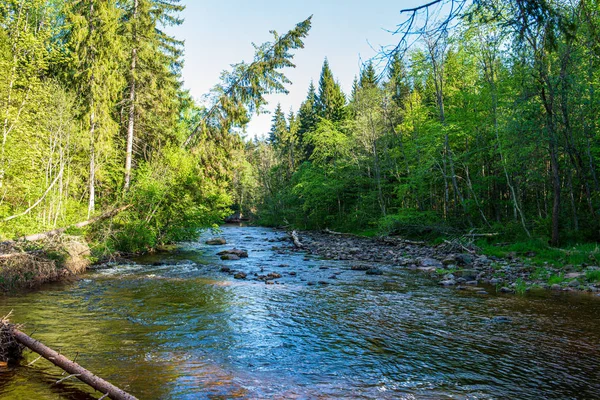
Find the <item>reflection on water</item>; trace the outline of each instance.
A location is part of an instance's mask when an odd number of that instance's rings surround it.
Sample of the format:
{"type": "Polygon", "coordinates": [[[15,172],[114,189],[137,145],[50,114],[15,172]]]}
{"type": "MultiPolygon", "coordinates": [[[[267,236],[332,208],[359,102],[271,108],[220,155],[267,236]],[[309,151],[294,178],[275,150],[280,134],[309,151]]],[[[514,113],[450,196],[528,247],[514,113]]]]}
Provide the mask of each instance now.
{"type": "MultiPolygon", "coordinates": [[[[224,399],[235,398],[300,399],[379,398],[383,399],[508,398],[530,399],[549,398],[600,398],[600,299],[587,296],[568,296],[552,293],[526,296],[482,296],[438,287],[422,275],[387,266],[383,276],[367,276],[364,272],[352,271],[344,262],[313,259],[299,253],[283,253],[277,248],[286,245],[275,240],[284,233],[261,228],[224,227],[223,234],[230,244],[221,248],[192,243],[176,254],[147,256],[130,265],[118,265],[89,273],[76,283],[51,286],[45,290],[0,299],[0,312],[4,314],[14,308],[14,321],[27,323],[24,330],[86,367],[142,399],[224,399]],[[252,280],[240,281],[218,270],[224,265],[247,272],[249,277],[276,271],[284,276],[275,286],[252,280]],[[251,257],[237,261],[221,261],[214,253],[234,246],[247,249],[251,257]],[[493,317],[510,316],[509,323],[493,317]]],[[[62,372],[41,359],[32,367],[3,371],[0,375],[0,399],[91,399],[99,396],[75,379],[53,386],[62,372]]],[[[27,354],[28,362],[36,357],[27,354]]]]}

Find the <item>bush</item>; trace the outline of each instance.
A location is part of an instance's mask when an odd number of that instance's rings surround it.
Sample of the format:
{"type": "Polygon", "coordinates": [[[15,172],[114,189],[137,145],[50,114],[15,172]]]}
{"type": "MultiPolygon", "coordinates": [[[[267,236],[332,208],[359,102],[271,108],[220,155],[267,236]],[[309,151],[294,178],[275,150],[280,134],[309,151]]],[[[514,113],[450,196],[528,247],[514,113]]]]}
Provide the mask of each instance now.
{"type": "Polygon", "coordinates": [[[409,238],[415,238],[432,240],[440,237],[458,233],[457,230],[447,225],[437,213],[430,211],[420,211],[409,209],[405,209],[396,214],[387,216],[380,219],[377,227],[382,235],[400,235],[409,238]]]}

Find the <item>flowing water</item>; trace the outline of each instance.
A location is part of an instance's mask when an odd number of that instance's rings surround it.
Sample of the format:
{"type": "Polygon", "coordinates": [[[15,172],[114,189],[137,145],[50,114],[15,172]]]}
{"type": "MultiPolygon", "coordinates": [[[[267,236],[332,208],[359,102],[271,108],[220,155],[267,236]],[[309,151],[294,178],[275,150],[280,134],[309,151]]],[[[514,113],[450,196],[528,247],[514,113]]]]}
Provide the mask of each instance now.
{"type": "MultiPolygon", "coordinates": [[[[384,266],[382,277],[349,270],[349,263],[308,257],[304,254],[278,250],[283,232],[262,228],[226,226],[220,234],[228,240],[227,246],[206,246],[202,242],[185,244],[179,252],[141,258],[129,265],[116,265],[90,272],[77,282],[50,286],[42,290],[0,299],[0,313],[14,310],[13,321],[25,323],[26,332],[141,399],[457,399],[600,399],[600,297],[544,293],[521,296],[492,294],[488,296],[442,288],[420,273],[384,266]],[[238,280],[218,270],[224,265],[253,274],[276,272],[284,275],[272,286],[252,279],[238,280]],[[247,249],[250,257],[237,261],[221,261],[215,253],[234,247],[247,249]]],[[[74,378],[56,385],[62,371],[42,359],[31,366],[0,371],[0,399],[92,399],[100,396],[74,378]]],[[[35,359],[35,354],[27,353],[27,362],[35,359]]]]}

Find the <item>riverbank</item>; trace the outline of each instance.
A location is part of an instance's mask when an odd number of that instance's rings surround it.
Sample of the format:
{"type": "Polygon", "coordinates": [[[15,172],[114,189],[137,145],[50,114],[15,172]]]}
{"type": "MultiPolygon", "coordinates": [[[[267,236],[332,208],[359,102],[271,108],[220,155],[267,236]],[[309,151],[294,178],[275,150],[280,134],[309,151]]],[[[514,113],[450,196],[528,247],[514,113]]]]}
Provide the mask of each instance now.
{"type": "Polygon", "coordinates": [[[368,270],[368,266],[361,266],[360,263],[379,263],[392,265],[422,272],[437,281],[440,285],[462,289],[478,290],[477,284],[493,285],[496,290],[505,293],[522,293],[537,288],[568,292],[572,291],[587,292],[600,296],[600,267],[595,265],[566,265],[559,268],[550,264],[536,265],[532,260],[535,254],[521,256],[513,255],[505,258],[481,254],[475,247],[470,248],[458,242],[446,241],[442,244],[434,246],[421,242],[410,241],[395,237],[371,238],[342,234],[305,231],[300,233],[302,243],[308,252],[329,259],[357,261],[355,268],[368,270]]]}
{"type": "Polygon", "coordinates": [[[31,289],[39,287],[46,283],[71,279],[84,272],[90,264],[91,253],[88,244],[81,236],[57,235],[38,242],[4,242],[0,244],[0,292],[7,293],[25,289],[31,289]]]}

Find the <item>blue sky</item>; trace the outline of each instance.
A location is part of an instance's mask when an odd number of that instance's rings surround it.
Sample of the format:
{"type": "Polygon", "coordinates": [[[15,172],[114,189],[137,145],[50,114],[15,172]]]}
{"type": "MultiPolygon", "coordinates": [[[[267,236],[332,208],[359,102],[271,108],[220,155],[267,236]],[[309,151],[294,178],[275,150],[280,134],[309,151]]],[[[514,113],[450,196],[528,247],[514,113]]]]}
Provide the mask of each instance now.
{"type": "MultiPolygon", "coordinates": [[[[417,0],[400,1],[382,0],[365,1],[353,0],[314,0],[300,1],[272,0],[252,1],[244,0],[199,1],[185,0],[186,9],[182,16],[185,20],[184,24],[169,30],[179,39],[185,40],[185,63],[183,74],[185,86],[198,101],[218,82],[221,71],[242,60],[251,61],[254,53],[251,42],[260,43],[271,40],[270,29],[283,33],[312,14],[313,24],[309,37],[305,41],[305,48],[297,52],[294,61],[297,68],[285,70],[293,84],[289,87],[290,93],[268,96],[269,104],[265,109],[273,111],[279,101],[287,115],[291,106],[295,111],[304,99],[311,79],[317,83],[323,60],[327,57],[334,74],[341,84],[345,94],[350,92],[354,76],[359,73],[361,59],[366,60],[374,56],[381,45],[391,45],[398,39],[385,30],[393,30],[402,19],[399,10],[422,3],[417,0]]],[[[248,137],[262,137],[269,131],[271,115],[267,114],[253,118],[247,129],[248,137]]]]}

